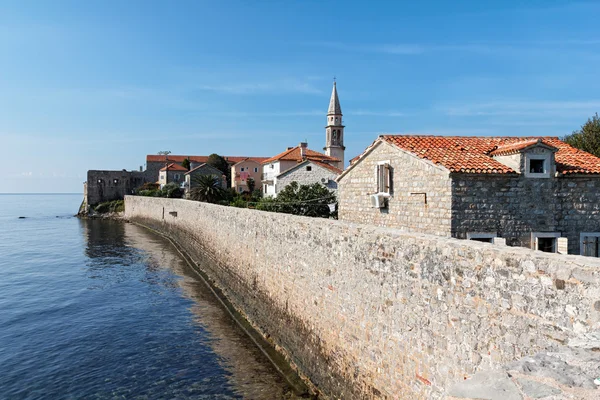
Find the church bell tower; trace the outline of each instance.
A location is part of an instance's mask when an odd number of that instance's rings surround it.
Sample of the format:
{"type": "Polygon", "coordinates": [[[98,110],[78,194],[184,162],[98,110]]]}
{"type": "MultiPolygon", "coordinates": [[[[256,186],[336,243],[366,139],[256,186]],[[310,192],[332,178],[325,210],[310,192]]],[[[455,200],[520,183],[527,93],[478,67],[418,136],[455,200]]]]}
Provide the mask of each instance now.
{"type": "Polygon", "coordinates": [[[342,113],[336,87],[336,83],[334,80],[333,88],[330,101],[327,115],[326,136],[326,145],[324,148],[326,155],[336,158],[341,161],[335,166],[343,170],[345,165],[344,162],[344,154],[345,148],[343,144],[344,134],[344,126],[342,123],[342,113]]]}

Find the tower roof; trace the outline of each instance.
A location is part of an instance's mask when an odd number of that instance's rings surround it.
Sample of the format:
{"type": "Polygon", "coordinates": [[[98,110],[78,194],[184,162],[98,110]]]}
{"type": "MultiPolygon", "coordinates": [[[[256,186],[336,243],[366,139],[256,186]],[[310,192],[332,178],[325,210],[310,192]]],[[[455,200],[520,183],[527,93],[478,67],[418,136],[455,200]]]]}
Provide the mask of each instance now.
{"type": "Polygon", "coordinates": [[[328,111],[328,115],[342,115],[342,113],[336,87],[336,82],[334,82],[330,101],[328,111]]]}

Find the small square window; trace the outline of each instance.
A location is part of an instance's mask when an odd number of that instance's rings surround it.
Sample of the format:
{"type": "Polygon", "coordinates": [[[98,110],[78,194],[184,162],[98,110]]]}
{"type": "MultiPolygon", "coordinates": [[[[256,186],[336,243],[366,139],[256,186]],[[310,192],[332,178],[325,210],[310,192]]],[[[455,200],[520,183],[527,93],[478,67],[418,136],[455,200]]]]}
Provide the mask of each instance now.
{"type": "Polygon", "coordinates": [[[243,167],[241,167],[241,172],[244,172],[245,170],[245,168],[243,167]]]}
{"type": "Polygon", "coordinates": [[[545,173],[545,160],[543,159],[531,159],[530,162],[530,173],[545,173]]]}
{"type": "Polygon", "coordinates": [[[307,166],[306,169],[306,171],[311,171],[312,170],[312,166],[307,166]]]}

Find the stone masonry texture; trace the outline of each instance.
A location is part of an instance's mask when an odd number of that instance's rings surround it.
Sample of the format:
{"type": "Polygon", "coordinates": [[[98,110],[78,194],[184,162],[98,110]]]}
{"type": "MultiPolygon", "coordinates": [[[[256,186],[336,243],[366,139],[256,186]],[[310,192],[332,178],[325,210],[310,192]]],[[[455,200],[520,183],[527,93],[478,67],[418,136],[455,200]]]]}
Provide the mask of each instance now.
{"type": "Polygon", "coordinates": [[[515,247],[500,246],[340,221],[302,217],[181,200],[126,196],[126,218],[164,232],[182,245],[232,301],[264,335],[282,348],[292,363],[328,397],[348,399],[438,399],[447,396],[450,387],[480,371],[492,370],[527,356],[552,351],[565,343],[600,330],[600,260],[586,257],[543,253],[515,247]]]}

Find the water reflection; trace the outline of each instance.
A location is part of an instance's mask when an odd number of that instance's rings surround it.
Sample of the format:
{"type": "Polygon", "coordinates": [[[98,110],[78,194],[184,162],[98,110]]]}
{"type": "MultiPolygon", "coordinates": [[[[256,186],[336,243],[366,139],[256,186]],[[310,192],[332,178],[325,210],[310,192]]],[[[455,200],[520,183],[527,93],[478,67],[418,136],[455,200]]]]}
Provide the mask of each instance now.
{"type": "MultiPolygon", "coordinates": [[[[206,355],[206,359],[214,361],[218,367],[213,368],[226,382],[233,395],[251,399],[271,399],[294,398],[289,387],[262,353],[237,325],[211,292],[167,240],[135,225],[113,221],[89,220],[80,222],[85,242],[85,253],[88,258],[86,271],[91,283],[89,289],[106,289],[116,285],[126,285],[134,294],[141,291],[135,287],[141,285],[146,289],[139,295],[149,303],[151,312],[168,312],[163,303],[173,303],[173,295],[189,299],[187,321],[181,321],[184,316],[179,315],[171,328],[176,331],[178,324],[194,325],[196,332],[197,349],[207,345],[214,356],[206,355]]],[[[198,364],[206,360],[191,359],[183,352],[172,356],[181,357],[181,362],[173,362],[177,366],[173,379],[190,380],[201,386],[209,384],[206,380],[210,378],[205,371],[198,371],[198,364]],[[201,372],[198,376],[189,376],[201,372]]],[[[164,326],[154,328],[161,331],[170,328],[164,326]]],[[[157,318],[169,320],[169,314],[157,318]]],[[[164,346],[156,340],[155,345],[164,346]]]]}
{"type": "Polygon", "coordinates": [[[262,353],[237,325],[210,291],[200,279],[195,271],[185,262],[169,242],[152,234],[146,230],[131,224],[126,224],[125,229],[128,245],[144,251],[152,262],[162,266],[167,266],[176,274],[182,277],[177,283],[187,297],[194,300],[191,310],[194,314],[196,323],[202,326],[209,334],[212,340],[211,347],[220,357],[220,364],[230,372],[229,378],[237,393],[248,399],[271,399],[294,398],[294,396],[282,377],[277,372],[262,353]]]}

